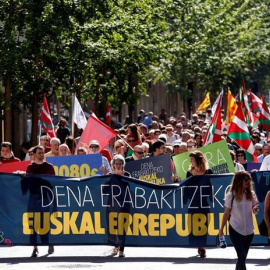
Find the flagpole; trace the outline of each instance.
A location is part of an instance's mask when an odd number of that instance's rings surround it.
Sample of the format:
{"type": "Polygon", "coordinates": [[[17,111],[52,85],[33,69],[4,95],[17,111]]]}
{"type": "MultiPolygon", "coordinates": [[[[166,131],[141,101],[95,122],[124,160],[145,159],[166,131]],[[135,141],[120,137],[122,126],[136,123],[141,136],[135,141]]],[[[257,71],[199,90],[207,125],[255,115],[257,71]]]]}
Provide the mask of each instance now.
{"type": "Polygon", "coordinates": [[[72,135],[73,140],[74,138],[74,126],[75,128],[74,121],[74,103],[75,95],[76,94],[72,93],[71,102],[71,113],[72,111],[71,116],[71,121],[72,135]]]}
{"type": "Polygon", "coordinates": [[[119,134],[118,135],[117,133],[117,137],[121,140],[133,151],[135,150],[122,138],[119,134]]]}

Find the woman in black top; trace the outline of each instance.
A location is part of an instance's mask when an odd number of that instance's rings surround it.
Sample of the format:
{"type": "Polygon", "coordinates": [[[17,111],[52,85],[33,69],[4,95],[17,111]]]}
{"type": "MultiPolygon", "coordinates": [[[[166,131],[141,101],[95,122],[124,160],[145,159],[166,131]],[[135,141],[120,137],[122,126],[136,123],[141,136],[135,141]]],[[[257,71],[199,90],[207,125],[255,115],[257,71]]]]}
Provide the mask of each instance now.
{"type": "MultiPolygon", "coordinates": [[[[127,177],[131,177],[130,173],[124,170],[125,163],[125,159],[124,158],[121,154],[116,154],[111,161],[112,172],[108,174],[115,174],[125,176],[127,177]]],[[[116,256],[118,253],[119,251],[119,257],[125,257],[124,250],[124,236],[118,236],[120,244],[119,246],[115,246],[112,251],[111,254],[112,256],[116,256]]]]}
{"type": "MultiPolygon", "coordinates": [[[[208,163],[203,153],[199,151],[194,151],[189,154],[190,160],[190,167],[188,171],[187,170],[186,178],[190,177],[191,176],[202,175],[209,174],[213,174],[213,172],[212,170],[208,168],[208,163]]],[[[198,253],[202,259],[206,257],[206,249],[203,247],[199,247],[198,249],[198,253]]]]}

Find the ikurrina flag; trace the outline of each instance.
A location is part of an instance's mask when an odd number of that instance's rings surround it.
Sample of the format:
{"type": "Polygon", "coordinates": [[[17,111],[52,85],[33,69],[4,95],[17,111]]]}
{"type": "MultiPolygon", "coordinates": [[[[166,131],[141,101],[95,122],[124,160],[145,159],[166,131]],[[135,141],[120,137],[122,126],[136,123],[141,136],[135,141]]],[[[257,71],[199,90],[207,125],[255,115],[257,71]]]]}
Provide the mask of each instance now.
{"type": "Polygon", "coordinates": [[[228,136],[236,142],[240,147],[246,151],[246,157],[248,161],[259,162],[255,153],[255,149],[252,141],[250,137],[250,135],[246,121],[242,109],[242,103],[240,102],[232,122],[229,128],[228,132],[228,136]]]}
{"type": "Polygon", "coordinates": [[[269,109],[264,98],[262,98],[262,106],[260,114],[259,119],[262,125],[263,129],[267,130],[269,133],[270,129],[270,114],[269,109]]]}
{"type": "Polygon", "coordinates": [[[50,138],[57,137],[54,129],[54,125],[53,125],[49,109],[48,104],[46,99],[46,95],[44,94],[42,109],[40,120],[42,128],[45,130],[47,134],[50,138]]]}
{"type": "Polygon", "coordinates": [[[222,92],[219,96],[216,102],[216,107],[214,115],[212,119],[208,130],[204,138],[204,145],[206,145],[220,141],[222,139],[221,136],[221,113],[222,102],[223,90],[222,92]]]}

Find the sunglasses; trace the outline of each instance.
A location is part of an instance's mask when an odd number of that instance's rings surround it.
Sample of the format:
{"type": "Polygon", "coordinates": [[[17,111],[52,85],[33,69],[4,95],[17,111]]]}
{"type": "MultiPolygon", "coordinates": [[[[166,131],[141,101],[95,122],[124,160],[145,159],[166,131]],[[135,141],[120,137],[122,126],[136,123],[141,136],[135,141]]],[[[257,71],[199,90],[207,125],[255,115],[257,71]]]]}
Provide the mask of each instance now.
{"type": "Polygon", "coordinates": [[[141,155],[145,152],[138,151],[134,151],[137,153],[141,155]]]}
{"type": "Polygon", "coordinates": [[[176,145],[172,147],[176,148],[179,148],[181,146],[178,145],[176,145]]]}
{"type": "Polygon", "coordinates": [[[136,141],[134,140],[128,140],[129,143],[134,142],[136,141]]]}
{"type": "Polygon", "coordinates": [[[32,156],[33,154],[34,153],[29,153],[29,156],[32,156]]]}
{"type": "Polygon", "coordinates": [[[97,145],[91,145],[90,148],[99,148],[99,146],[97,145]]]}
{"type": "Polygon", "coordinates": [[[195,147],[195,145],[187,145],[187,148],[191,148],[195,147]]]}
{"type": "Polygon", "coordinates": [[[49,141],[49,139],[41,139],[41,141],[49,141]]]}

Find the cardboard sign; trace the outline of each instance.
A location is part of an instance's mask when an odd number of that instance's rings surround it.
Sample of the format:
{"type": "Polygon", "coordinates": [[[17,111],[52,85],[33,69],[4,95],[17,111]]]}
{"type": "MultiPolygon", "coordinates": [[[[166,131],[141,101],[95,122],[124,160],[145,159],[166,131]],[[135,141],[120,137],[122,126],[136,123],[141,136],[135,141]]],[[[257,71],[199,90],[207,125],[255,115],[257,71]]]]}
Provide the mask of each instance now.
{"type": "MultiPolygon", "coordinates": [[[[232,161],[226,141],[223,140],[216,143],[211,144],[197,149],[196,150],[200,151],[205,155],[209,165],[209,168],[211,168],[214,174],[233,173],[235,172],[234,166],[232,161]]],[[[189,156],[190,152],[187,152],[174,156],[173,159],[176,169],[178,175],[182,180],[186,178],[186,174],[189,169],[190,164],[190,160],[189,156]]]]}

